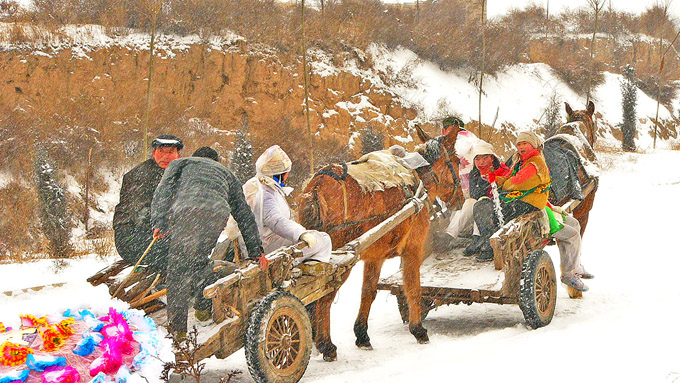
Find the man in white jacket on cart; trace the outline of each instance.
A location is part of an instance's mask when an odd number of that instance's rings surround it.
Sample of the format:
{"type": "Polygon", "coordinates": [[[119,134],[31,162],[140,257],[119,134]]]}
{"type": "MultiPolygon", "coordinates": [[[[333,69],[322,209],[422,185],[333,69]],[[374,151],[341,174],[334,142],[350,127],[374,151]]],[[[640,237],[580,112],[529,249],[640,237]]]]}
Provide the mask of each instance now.
{"type": "MultiPolygon", "coordinates": [[[[308,230],[292,219],[292,212],[285,198],[293,191],[291,187],[286,186],[286,182],[293,163],[288,156],[277,144],[266,150],[256,161],[256,176],[247,181],[243,186],[245,197],[255,216],[265,255],[283,246],[290,246],[302,240],[309,245],[302,250],[303,256],[296,260],[296,264],[310,260],[322,262],[329,262],[333,243],[328,233],[312,230],[308,230]]],[[[229,237],[234,239],[239,236],[235,222],[230,222],[227,228],[229,237]]]]}

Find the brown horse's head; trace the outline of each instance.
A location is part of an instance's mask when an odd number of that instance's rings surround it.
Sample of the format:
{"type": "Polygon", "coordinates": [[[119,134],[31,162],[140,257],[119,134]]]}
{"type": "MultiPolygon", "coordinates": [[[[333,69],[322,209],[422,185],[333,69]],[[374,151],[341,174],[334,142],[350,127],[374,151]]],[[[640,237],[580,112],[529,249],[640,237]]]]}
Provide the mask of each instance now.
{"type": "Polygon", "coordinates": [[[580,110],[574,111],[566,101],[565,104],[565,108],[567,115],[567,123],[579,121],[582,123],[582,126],[585,131],[583,132],[592,148],[596,140],[596,127],[594,122],[592,118],[595,110],[595,106],[593,102],[589,100],[586,110],[580,110]]]}
{"type": "Polygon", "coordinates": [[[457,134],[463,129],[456,124],[441,130],[443,135],[432,138],[418,125],[416,125],[416,131],[419,138],[425,144],[417,151],[431,164],[417,169],[419,175],[428,193],[431,200],[438,198],[442,200],[449,206],[460,206],[464,198],[460,184],[459,171],[459,160],[455,153],[455,143],[457,138],[457,134]]]}

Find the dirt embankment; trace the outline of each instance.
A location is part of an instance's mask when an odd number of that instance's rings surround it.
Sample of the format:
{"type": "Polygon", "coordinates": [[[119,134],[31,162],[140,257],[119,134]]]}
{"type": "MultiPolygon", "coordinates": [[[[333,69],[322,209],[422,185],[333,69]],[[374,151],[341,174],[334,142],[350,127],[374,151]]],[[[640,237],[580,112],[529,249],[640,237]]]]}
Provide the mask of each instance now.
{"type": "MultiPolygon", "coordinates": [[[[167,130],[188,136],[190,147],[194,132],[183,132],[182,122],[198,117],[219,131],[232,131],[240,127],[246,117],[254,143],[263,145],[299,143],[307,134],[301,64],[295,60],[286,65],[276,56],[253,51],[244,41],[227,49],[210,49],[200,45],[190,45],[181,50],[158,52],[155,58],[150,102],[152,134],[167,130]],[[282,130],[287,136],[273,136],[273,129],[285,125],[282,130]]],[[[123,124],[138,130],[143,120],[147,86],[149,51],[115,46],[84,52],[67,49],[48,54],[32,52],[8,51],[0,53],[0,102],[13,110],[18,106],[45,119],[54,119],[54,129],[59,131],[59,116],[70,124],[90,127],[103,135],[110,134],[123,124]]],[[[404,136],[409,120],[416,118],[416,111],[403,106],[398,99],[359,76],[345,70],[322,75],[312,72],[310,79],[310,120],[313,134],[318,132],[318,140],[332,139],[346,144],[353,133],[369,125],[383,131],[386,136],[404,136]]],[[[222,144],[225,149],[230,149],[229,140],[222,137],[204,137],[202,144],[210,144],[209,138],[222,144]]],[[[142,136],[129,131],[123,139],[141,141],[142,136]]],[[[349,53],[337,54],[332,60],[344,60],[349,53]]]]}

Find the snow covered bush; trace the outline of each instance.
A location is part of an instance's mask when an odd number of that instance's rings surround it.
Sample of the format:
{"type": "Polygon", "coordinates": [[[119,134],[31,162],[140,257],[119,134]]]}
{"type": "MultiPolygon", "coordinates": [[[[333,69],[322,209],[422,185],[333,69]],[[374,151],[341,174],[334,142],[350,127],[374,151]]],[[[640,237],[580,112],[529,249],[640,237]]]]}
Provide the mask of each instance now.
{"type": "Polygon", "coordinates": [[[34,167],[34,177],[39,199],[39,216],[43,233],[48,241],[48,251],[53,258],[61,258],[68,257],[73,251],[70,241],[71,237],[71,223],[70,218],[67,213],[66,205],[67,203],[64,188],[58,183],[57,175],[53,166],[49,160],[45,149],[40,145],[36,145],[36,155],[34,167]]]}
{"type": "Polygon", "coordinates": [[[622,119],[621,128],[623,136],[622,143],[622,148],[627,151],[635,151],[635,144],[634,140],[636,133],[636,125],[637,87],[635,83],[635,68],[629,65],[626,65],[623,71],[623,75],[624,79],[621,84],[622,98],[622,119]]]}

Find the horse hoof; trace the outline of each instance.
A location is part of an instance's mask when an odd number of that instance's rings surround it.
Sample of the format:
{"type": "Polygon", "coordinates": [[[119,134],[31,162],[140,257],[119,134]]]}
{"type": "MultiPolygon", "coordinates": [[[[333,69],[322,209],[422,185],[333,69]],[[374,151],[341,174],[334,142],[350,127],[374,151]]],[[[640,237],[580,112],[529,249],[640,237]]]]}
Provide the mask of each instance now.
{"type": "Polygon", "coordinates": [[[425,344],[429,343],[429,338],[427,334],[427,330],[421,325],[419,325],[411,328],[410,327],[410,331],[414,336],[419,344],[425,344]]]}
{"type": "Polygon", "coordinates": [[[323,360],[327,362],[333,362],[337,360],[337,353],[333,352],[331,356],[331,354],[327,355],[325,353],[323,356],[323,360]]]}
{"type": "Polygon", "coordinates": [[[366,344],[368,345],[357,345],[358,348],[362,350],[373,350],[373,348],[371,344],[366,344]]]}

